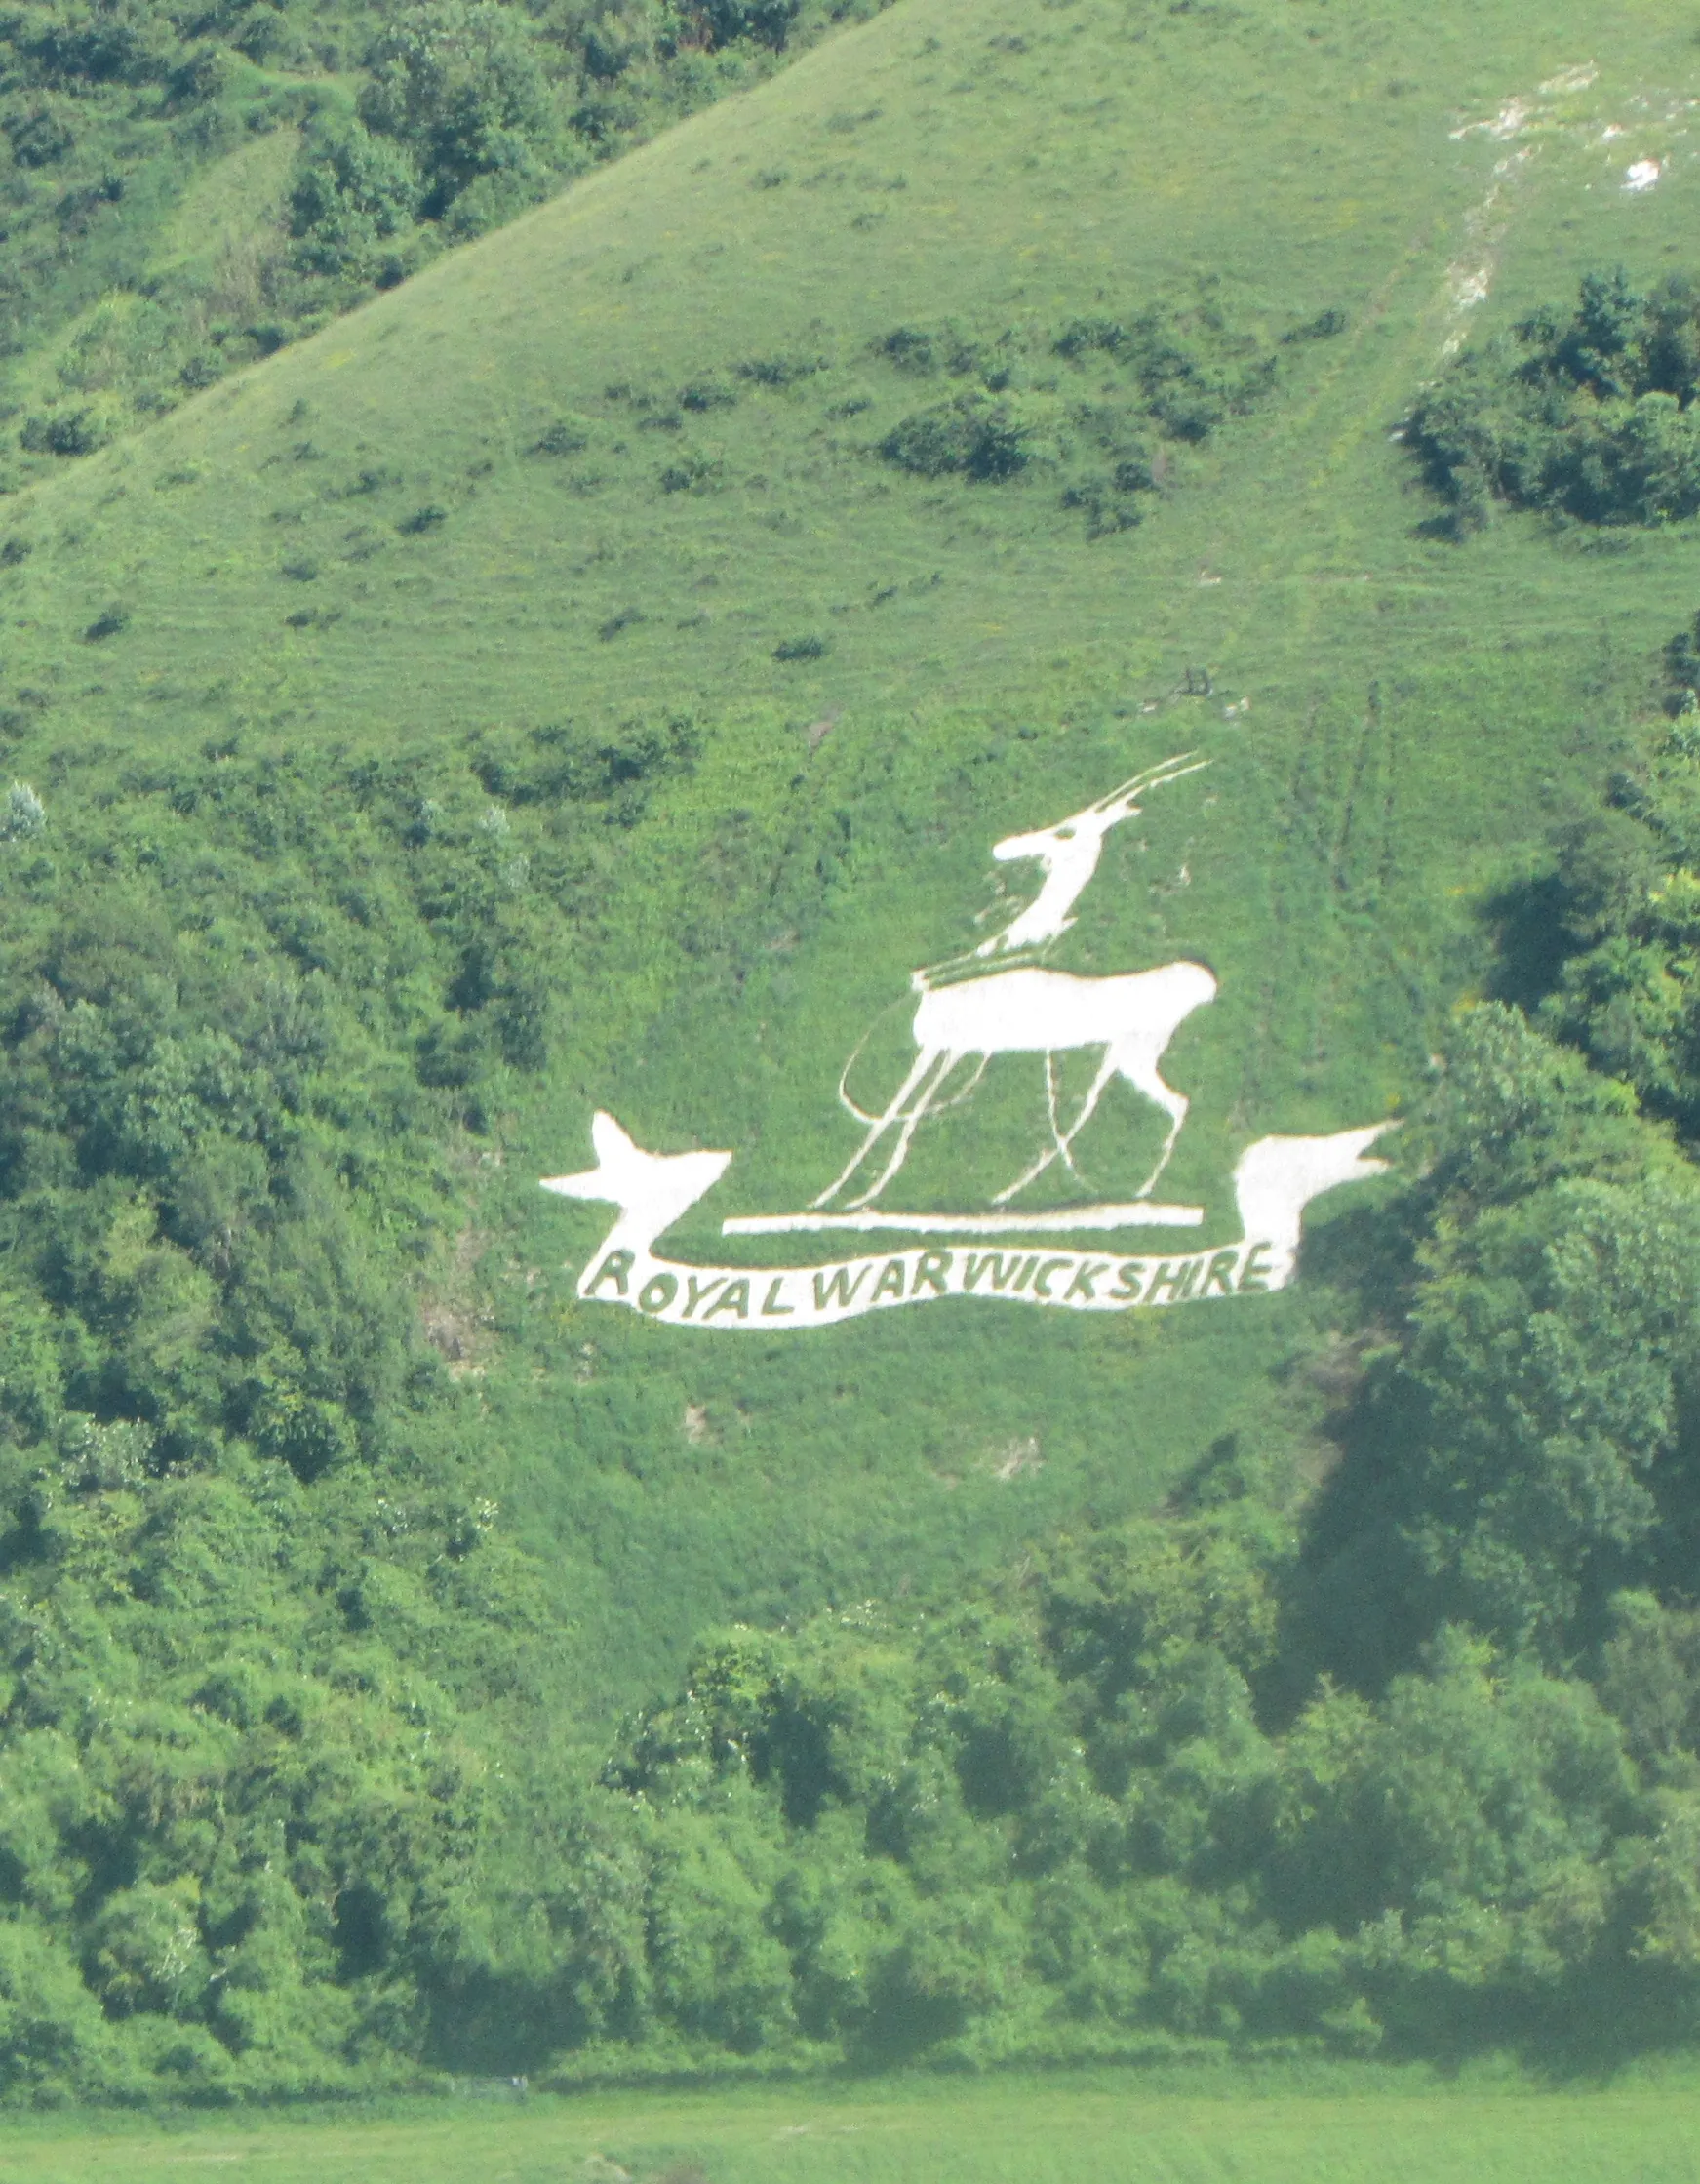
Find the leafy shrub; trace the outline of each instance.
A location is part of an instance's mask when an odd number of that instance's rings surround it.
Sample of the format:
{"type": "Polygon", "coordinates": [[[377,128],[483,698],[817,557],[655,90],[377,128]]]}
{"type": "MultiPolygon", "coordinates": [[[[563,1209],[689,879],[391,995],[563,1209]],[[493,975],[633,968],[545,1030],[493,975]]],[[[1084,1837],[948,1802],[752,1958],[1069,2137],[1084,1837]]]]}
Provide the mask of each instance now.
{"type": "Polygon", "coordinates": [[[296,175],[290,201],[291,231],[297,240],[297,262],[306,270],[327,275],[369,270],[379,247],[409,227],[420,210],[425,187],[411,149],[351,121],[309,141],[296,175]]]}
{"type": "Polygon", "coordinates": [[[0,117],[0,128],[9,142],[14,159],[21,167],[34,168],[55,164],[75,148],[75,134],[63,112],[51,104],[39,103],[12,109],[0,117]]]}
{"type": "Polygon", "coordinates": [[[1663,656],[1670,687],[1667,694],[1667,711],[1673,713],[1688,712],[1700,708],[1700,612],[1689,624],[1669,641],[1663,656]]]}
{"type": "Polygon", "coordinates": [[[552,421],[532,446],[529,452],[537,456],[563,457],[580,453],[590,444],[589,422],[573,413],[552,421]]]}
{"type": "Polygon", "coordinates": [[[665,467],[659,474],[659,484],[664,493],[700,492],[708,490],[719,482],[724,472],[724,463],[697,452],[687,452],[678,461],[665,467]]]}
{"type": "Polygon", "coordinates": [[[723,378],[712,375],[692,381],[679,390],[679,403],[684,410],[699,413],[735,406],[738,399],[737,390],[723,378]]]}
{"type": "Polygon", "coordinates": [[[934,336],[923,329],[903,325],[878,338],[873,345],[874,352],[899,370],[926,376],[938,368],[941,362],[938,342],[934,336]]]}
{"type": "Polygon", "coordinates": [[[1017,398],[998,399],[976,391],[901,419],[881,441],[879,452],[887,460],[922,476],[936,477],[955,472],[979,482],[998,483],[1016,477],[1035,461],[1057,458],[1058,449],[1051,430],[1052,417],[1045,406],[1017,398]]]}
{"type": "Polygon", "coordinates": [[[590,731],[566,722],[533,730],[524,738],[480,737],[473,766],[484,790],[516,806],[568,804],[597,808],[621,826],[636,823],[653,787],[671,777],[690,775],[700,753],[701,738],[693,718],[681,714],[656,722],[634,717],[613,731],[590,731]]]}
{"type": "Polygon", "coordinates": [[[1091,478],[1064,489],[1063,506],[1083,512],[1087,519],[1088,536],[1095,537],[1131,529],[1143,521],[1144,511],[1138,496],[1153,490],[1154,482],[1148,466],[1127,465],[1107,478],[1091,478]]]}
{"type": "Polygon", "coordinates": [[[406,536],[420,536],[439,528],[447,521],[447,511],[439,504],[427,503],[397,522],[396,530],[406,536]]]}
{"type": "Polygon", "coordinates": [[[498,177],[514,207],[541,193],[549,168],[563,153],[561,113],[525,18],[489,0],[426,0],[426,4],[404,8],[389,19],[370,57],[371,75],[358,99],[359,119],[372,134],[389,139],[407,155],[422,179],[420,209],[427,218],[441,218],[470,186],[498,177]]]}
{"type": "Polygon", "coordinates": [[[1637,291],[1621,269],[1584,276],[1574,311],[1536,311],[1506,338],[1468,349],[1413,407],[1404,435],[1430,488],[1447,503],[1446,528],[1461,536],[1487,521],[1494,503],[1553,510],[1589,524],[1657,524],[1700,514],[1700,295],[1688,277],[1674,275],[1646,293],[1637,291]]]}
{"type": "Polygon", "coordinates": [[[26,451],[46,453],[58,457],[78,457],[91,454],[106,444],[112,434],[109,419],[99,406],[85,406],[45,416],[31,416],[20,433],[20,443],[26,451]]]}
{"type": "Polygon", "coordinates": [[[760,386],[776,389],[786,388],[829,369],[828,360],[820,355],[805,353],[781,353],[773,355],[745,359],[734,367],[739,376],[760,386]]]}
{"type": "Polygon", "coordinates": [[[829,640],[817,634],[806,634],[781,641],[773,650],[771,657],[780,662],[796,662],[823,658],[831,649],[829,640]]]}
{"type": "Polygon", "coordinates": [[[715,46],[723,47],[747,37],[775,50],[782,48],[800,11],[801,0],[707,0],[702,12],[715,46]]]}
{"type": "MultiPolygon", "coordinates": [[[[881,457],[921,477],[956,475],[974,482],[1007,482],[1038,467],[1062,474],[1061,504],[1084,514],[1091,536],[1127,529],[1141,520],[1140,497],[1158,491],[1163,465],[1148,444],[1152,433],[1174,442],[1202,442],[1228,417],[1250,409],[1271,391],[1277,376],[1276,351],[1258,338],[1235,332],[1215,310],[1175,312],[1155,306],[1126,320],[1104,316],[1073,320],[1056,333],[1011,330],[984,338],[951,323],[934,330],[901,325],[872,343],[872,354],[907,377],[941,377],[958,382],[951,395],[902,417],[877,444],[881,457]]],[[[853,415],[871,396],[835,406],[834,415],[853,415]]]]}
{"type": "Polygon", "coordinates": [[[39,838],[45,831],[47,822],[45,807],[33,788],[25,782],[13,780],[0,807],[0,843],[10,844],[39,838]]]}
{"type": "Polygon", "coordinates": [[[1336,307],[1329,307],[1298,326],[1287,331],[1281,338],[1286,344],[1333,338],[1346,332],[1350,324],[1349,314],[1336,307]]]}

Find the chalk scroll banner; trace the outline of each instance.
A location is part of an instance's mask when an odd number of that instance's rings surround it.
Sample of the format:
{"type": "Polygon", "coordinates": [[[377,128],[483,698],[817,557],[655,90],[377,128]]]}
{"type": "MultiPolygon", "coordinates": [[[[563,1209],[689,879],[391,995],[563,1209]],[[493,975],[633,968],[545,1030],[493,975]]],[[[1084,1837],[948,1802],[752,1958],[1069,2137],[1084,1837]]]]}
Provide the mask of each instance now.
{"type": "Polygon", "coordinates": [[[1367,1151],[1387,1124],[1318,1137],[1265,1136],[1244,1152],[1233,1176],[1240,1236],[1201,1251],[1126,1256],[1126,1237],[1140,1227],[1172,1233],[1203,1225],[1203,1207],[1160,1203],[1151,1196],[1172,1154],[1190,1103],[1160,1072],[1166,1051],[1182,1021],[1216,996],[1216,978],[1189,960],[1101,976],[1053,969],[1044,959],[1074,923],[1073,907],[1095,874],[1107,833],[1140,812],[1139,798],[1203,770],[1206,762],[1185,752],[1152,767],[1052,826],[1006,838],[991,849],[996,862],[1037,862],[1045,878],[1035,899],[972,952],[911,973],[913,1063],[883,1108],[861,1109],[848,1088],[863,1049],[859,1044],[839,1079],[838,1101],[864,1133],[840,1174],[805,1211],[727,1219],[723,1235],[856,1234],[928,1239],[913,1248],[821,1264],[765,1269],[686,1263],[657,1255],[654,1244],[725,1175],[731,1153],[648,1154],[605,1112],[592,1124],[596,1168],[542,1182],[560,1196],[615,1205],[618,1217],[577,1283],[580,1298],[627,1307],[658,1322],[719,1330],[821,1327],[884,1309],[969,1295],[1072,1311],[1121,1312],[1277,1291],[1292,1278],[1304,1208],[1318,1195],[1384,1169],[1367,1151]],[[924,1125],[969,1103],[991,1061],[1022,1059],[1037,1068],[1045,1129],[1035,1158],[977,1212],[896,1212],[880,1206],[924,1125]],[[1020,1211],[1010,1204],[1057,1164],[1078,1178],[1073,1146],[1118,1080],[1167,1117],[1157,1164],[1134,1193],[1119,1202],[1020,1211]],[[1082,1052],[1097,1056],[1089,1087],[1065,1121],[1057,1088],[1056,1057],[1082,1052]],[[1077,1249],[1086,1235],[1122,1238],[1122,1248],[1077,1249]]]}
{"type": "MultiPolygon", "coordinates": [[[[1304,1207],[1326,1190],[1381,1172],[1387,1164],[1367,1155],[1386,1124],[1322,1137],[1267,1136],[1245,1151],[1233,1176],[1242,1234],[1232,1242],[1171,1256],[1119,1257],[1109,1253],[1048,1248],[1039,1217],[1024,1238],[1000,1236],[996,1245],[971,1233],[891,1253],[853,1257],[822,1265],[758,1269],[682,1262],[656,1254],[653,1242],[718,1182],[733,1157],[726,1151],[652,1156],[637,1146],[612,1116],[600,1112],[593,1121],[594,1170],[545,1180],[542,1187],[566,1198],[614,1204],[619,1214],[576,1284],[580,1298],[625,1306],[660,1323],[722,1330],[772,1330],[829,1326],[875,1311],[961,1295],[1072,1311],[1111,1312],[1163,1307],[1281,1290],[1295,1271],[1304,1207]]],[[[755,1219],[724,1223],[727,1233],[760,1233],[766,1223],[755,1219]]],[[[909,1225],[901,1216],[886,1216],[890,1228],[909,1225]]]]}

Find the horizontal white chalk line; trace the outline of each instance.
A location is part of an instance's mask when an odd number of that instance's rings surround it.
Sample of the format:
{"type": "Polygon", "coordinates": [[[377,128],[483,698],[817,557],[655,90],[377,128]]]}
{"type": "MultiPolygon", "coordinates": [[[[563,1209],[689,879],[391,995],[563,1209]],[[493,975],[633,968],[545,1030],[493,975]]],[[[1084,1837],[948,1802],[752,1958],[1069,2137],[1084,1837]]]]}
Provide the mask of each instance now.
{"type": "Polygon", "coordinates": [[[1204,1208],[1137,1201],[1124,1204],[1102,1204],[1026,1213],[966,1214],[900,1213],[865,1211],[830,1214],[811,1211],[731,1217],[722,1222],[722,1234],[747,1236],[822,1232],[907,1233],[927,1235],[1006,1236],[1111,1231],[1134,1227],[1190,1228],[1203,1224],[1204,1208]]]}

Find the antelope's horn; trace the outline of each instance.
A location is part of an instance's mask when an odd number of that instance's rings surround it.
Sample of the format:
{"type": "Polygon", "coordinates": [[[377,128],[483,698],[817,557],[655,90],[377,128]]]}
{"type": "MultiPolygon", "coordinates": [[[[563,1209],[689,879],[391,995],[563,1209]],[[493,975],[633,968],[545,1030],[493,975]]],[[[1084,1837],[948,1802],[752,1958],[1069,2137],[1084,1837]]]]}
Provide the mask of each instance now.
{"type": "Polygon", "coordinates": [[[1146,789],[1166,784],[1175,779],[1208,766],[1210,760],[1198,758],[1196,752],[1186,752],[1163,761],[1130,778],[1090,807],[1093,812],[1106,811],[1146,789]]]}

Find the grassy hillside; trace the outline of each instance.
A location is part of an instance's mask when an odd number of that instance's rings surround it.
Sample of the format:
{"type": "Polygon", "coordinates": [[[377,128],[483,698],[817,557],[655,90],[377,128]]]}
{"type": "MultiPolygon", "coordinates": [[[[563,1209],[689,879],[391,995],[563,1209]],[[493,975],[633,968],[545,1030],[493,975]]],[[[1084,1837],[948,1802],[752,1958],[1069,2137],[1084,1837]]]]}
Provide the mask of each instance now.
{"type": "Polygon", "coordinates": [[[1535,90],[1593,57],[1594,22],[1509,10],[1415,23],[1361,12],[956,12],[934,0],[848,33],[765,89],[715,110],[17,507],[4,587],[8,765],[47,798],[60,878],[110,834],[227,843],[202,782],[297,776],[338,854],[405,870],[413,802],[506,807],[560,1018],[545,1069],[503,1079],[464,1254],[503,1330],[480,1352],[491,1489],[575,1566],[574,1597],[644,1677],[712,1606],[770,1607],[981,1555],[1080,1506],[1133,1507],[1268,1399],[1266,1378],[1312,1306],[1303,1299],[1160,1326],[1056,1326],[964,1309],[736,1355],[573,1306],[569,1285],[598,1221],[534,1195],[534,1177],[581,1164],[589,1107],[608,1104],[648,1143],[735,1145],[746,1204],[822,1188],[850,1149],[831,1087],[856,1034],[986,906],[991,840],[1061,814],[1171,748],[1196,745],[1215,763],[1117,837],[1070,944],[1080,964],[1202,954],[1223,983],[1172,1057],[1197,1103],[1171,1181],[1219,1205],[1233,1147],[1253,1133],[1375,1120],[1421,1086],[1439,1024],[1483,960],[1479,898],[1609,759],[1655,645],[1690,603],[1686,538],[1637,535],[1609,559],[1513,524],[1462,553],[1431,539],[1390,430],[1458,325],[1459,265],[1492,271],[1486,314],[1513,314],[1601,257],[1656,272],[1680,250],[1691,180],[1660,108],[1688,83],[1689,49],[1655,9],[1631,14],[1588,89],[1535,90]],[[929,390],[871,345],[902,326],[1046,340],[1078,317],[1204,306],[1279,357],[1274,392],[1196,447],[1182,440],[1139,528],[1101,537],[1037,474],[998,484],[910,475],[870,451],[929,390]],[[689,715],[696,750],[628,829],[548,784],[557,733],[599,746],[689,715]],[[1675,153],[1650,195],[1617,187],[1628,155],[1657,142],[1675,153]],[[1008,1485],[987,1477],[1003,1448],[1037,1436],[1045,1470],[1008,1485]],[[1518,96],[1533,101],[1522,139],[1469,129],[1518,96]],[[1211,699],[1172,695],[1190,665],[1212,671],[1211,699]],[[1343,333],[1282,344],[1326,310],[1343,333]],[[761,1527],[740,1515],[749,1481],[763,1481],[761,1527]]]}
{"type": "Polygon", "coordinates": [[[0,288],[1,492],[65,465],[400,280],[445,249],[483,233],[677,117],[762,77],[857,8],[783,0],[710,0],[705,6],[512,7],[503,0],[423,0],[380,10],[361,4],[177,7],[165,0],[91,10],[49,2],[9,9],[0,27],[0,288]]]}
{"type": "MultiPolygon", "coordinates": [[[[732,1174],[688,1235],[819,1192],[854,1147],[833,1086],[870,1024],[869,1081],[900,1061],[906,978],[988,931],[995,840],[1064,814],[1178,749],[1211,761],[1116,832],[1055,964],[1085,972],[1200,957],[1221,982],[1168,1057],[1194,1107],[1165,1187],[1223,1218],[1234,1157],[1253,1137],[1380,1121],[1421,1093],[1452,1011],[1492,970],[1489,906],[1624,757],[1660,689],[1659,648],[1694,610],[1691,528],[1601,533],[1510,518],[1462,546],[1442,535],[1395,428],[1460,338],[1563,296],[1600,260],[1647,280],[1685,263],[1697,178],[1686,134],[1698,49],[1663,9],[1188,7],[903,0],[504,228],[10,503],[0,533],[0,737],[17,782],[0,877],[14,1093],[6,1154],[16,1581],[26,1620],[69,1571],[124,1659],[78,1638],[78,1676],[172,1684],[181,1749],[307,1718],[321,1955],[351,1989],[406,1931],[482,1933],[472,1809],[493,1755],[605,1741],[611,1716],[672,1678],[703,1624],[951,1592],[1061,1530],[1134,1517],[1237,1449],[1315,1478],[1340,1377],[1360,1223],[1342,1199],[1297,1290],[1209,1313],[1077,1320],[964,1305],[789,1339],[722,1344],[574,1301],[573,1280],[607,1224],[535,1186],[587,1161],[590,1113],[607,1107],[650,1149],[733,1148],[732,1174]],[[331,1754],[348,1744],[372,1772],[339,1850],[331,1754]],[[403,1878],[381,1906],[345,1878],[375,1857],[403,1878]],[[198,1679],[224,1648],[242,1667],[213,1699],[198,1679]],[[264,1570],[267,1625],[232,1569],[264,1570]],[[285,1659],[318,1696],[277,1696],[285,1659]]],[[[114,1762],[102,1794],[133,1816],[126,1858],[29,1901],[50,1925],[125,1890],[135,1932],[180,1901],[145,1845],[190,1815],[114,1762]]],[[[977,1140],[947,1123],[916,1157],[916,1188],[989,1192],[1038,1126],[1037,1091],[1005,1084],[977,1140]]],[[[155,2007],[170,1984],[140,1941],[90,1926],[85,1955],[109,2014],[155,2007]]],[[[1157,1143],[1151,1112],[1118,1093],[1090,1158],[1132,1174],[1157,1143]]],[[[270,1872],[271,1749],[255,1747],[243,1873],[270,1872]]],[[[249,2040],[307,2052],[309,2005],[273,2017],[224,1992],[249,2040]]],[[[69,1703],[38,1645],[17,1704],[59,1735],[69,1703]]],[[[243,1948],[224,1879],[206,1878],[205,1948],[243,1948]]],[[[350,2039],[407,2047],[374,1987],[350,2039]]]]}

